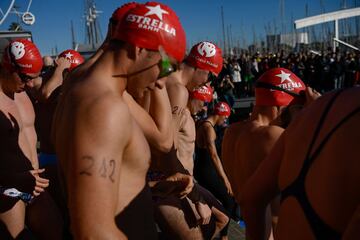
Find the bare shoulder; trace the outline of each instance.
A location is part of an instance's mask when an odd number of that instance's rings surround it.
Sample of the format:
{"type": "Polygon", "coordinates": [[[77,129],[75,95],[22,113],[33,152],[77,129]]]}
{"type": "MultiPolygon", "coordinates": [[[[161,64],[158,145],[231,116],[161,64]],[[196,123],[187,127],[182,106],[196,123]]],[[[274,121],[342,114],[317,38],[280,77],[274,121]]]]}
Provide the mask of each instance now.
{"type": "Polygon", "coordinates": [[[113,128],[117,128],[126,124],[130,123],[131,119],[130,113],[128,108],[122,97],[118,95],[107,94],[103,94],[93,98],[87,101],[86,102],[80,113],[81,115],[81,119],[83,119],[89,123],[95,124],[95,126],[102,125],[100,126],[106,129],[110,127],[113,128]]]}
{"type": "Polygon", "coordinates": [[[240,122],[233,123],[226,129],[224,135],[224,140],[226,137],[226,139],[230,137],[231,138],[236,137],[234,138],[238,138],[244,131],[246,129],[247,121],[238,121],[240,122]]]}
{"type": "Polygon", "coordinates": [[[271,143],[276,142],[280,136],[284,131],[285,129],[278,126],[272,125],[268,126],[267,126],[260,129],[259,133],[264,140],[265,141],[267,141],[271,143]]]}
{"type": "Polygon", "coordinates": [[[212,125],[208,122],[205,122],[201,124],[200,127],[201,128],[208,134],[215,133],[215,131],[212,125]]]}
{"type": "Polygon", "coordinates": [[[226,131],[231,132],[236,131],[243,128],[245,126],[246,122],[247,121],[238,121],[240,122],[233,123],[228,127],[226,131]]]}
{"type": "Polygon", "coordinates": [[[26,92],[22,92],[20,93],[16,93],[15,98],[16,104],[25,122],[26,123],[30,124],[34,124],[35,118],[35,114],[34,110],[33,105],[29,97],[26,92]]]}
{"type": "Polygon", "coordinates": [[[16,93],[16,95],[15,95],[17,100],[23,104],[32,104],[30,99],[27,93],[25,91],[20,93],[16,93]]]}

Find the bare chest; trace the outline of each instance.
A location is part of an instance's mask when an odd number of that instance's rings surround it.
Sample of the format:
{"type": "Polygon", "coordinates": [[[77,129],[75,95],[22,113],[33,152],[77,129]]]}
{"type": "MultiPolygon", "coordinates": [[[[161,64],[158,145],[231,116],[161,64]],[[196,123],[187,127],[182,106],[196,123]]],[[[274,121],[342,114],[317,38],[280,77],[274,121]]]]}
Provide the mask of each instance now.
{"type": "Polygon", "coordinates": [[[35,132],[31,131],[27,131],[34,123],[34,111],[31,103],[29,99],[25,93],[16,94],[14,99],[9,98],[1,92],[0,95],[0,151],[2,152],[2,156],[6,156],[7,159],[32,159],[32,146],[36,145],[32,141],[34,138],[36,142],[35,132]]]}
{"type": "Polygon", "coordinates": [[[123,156],[124,162],[124,166],[125,166],[132,170],[127,173],[134,174],[134,179],[137,176],[145,176],[146,173],[150,165],[150,148],[143,133],[140,128],[134,120],[132,123],[132,133],[130,138],[129,143],[124,152],[123,156]]]}
{"type": "Polygon", "coordinates": [[[178,158],[181,162],[184,167],[192,172],[193,164],[193,157],[195,145],[195,137],[196,133],[194,120],[192,118],[189,111],[186,109],[183,114],[181,127],[178,133],[177,140],[177,156],[178,158]]]}
{"type": "MultiPolygon", "coordinates": [[[[7,119],[9,125],[11,123],[11,127],[19,130],[19,132],[25,128],[29,126],[33,126],[35,118],[34,110],[30,100],[25,93],[16,94],[14,99],[9,98],[1,92],[0,101],[0,108],[3,120],[7,119]]],[[[8,124],[2,124],[2,126],[6,126],[8,124]]]]}

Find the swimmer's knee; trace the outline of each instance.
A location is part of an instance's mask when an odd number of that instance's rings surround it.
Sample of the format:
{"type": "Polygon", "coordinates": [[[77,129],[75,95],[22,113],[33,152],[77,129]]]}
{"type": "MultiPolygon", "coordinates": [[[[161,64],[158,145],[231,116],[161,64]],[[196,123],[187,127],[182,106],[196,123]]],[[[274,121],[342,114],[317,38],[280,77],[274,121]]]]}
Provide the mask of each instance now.
{"type": "Polygon", "coordinates": [[[215,218],[215,220],[217,224],[218,225],[225,226],[229,223],[230,219],[228,215],[218,209],[213,207],[212,209],[212,213],[215,218]]]}

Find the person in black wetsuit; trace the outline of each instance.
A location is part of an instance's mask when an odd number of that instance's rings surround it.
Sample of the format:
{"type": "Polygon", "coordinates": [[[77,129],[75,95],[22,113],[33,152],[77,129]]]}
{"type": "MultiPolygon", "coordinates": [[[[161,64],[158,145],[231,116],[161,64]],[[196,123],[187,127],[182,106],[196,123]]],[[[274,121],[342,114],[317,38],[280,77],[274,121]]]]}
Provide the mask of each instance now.
{"type": "Polygon", "coordinates": [[[264,221],[266,205],[270,202],[273,197],[280,193],[282,198],[279,215],[279,220],[275,234],[275,239],[328,239],[360,239],[360,193],[359,189],[360,177],[358,157],[360,153],[358,145],[360,134],[359,124],[360,116],[360,88],[353,88],[331,93],[320,98],[305,108],[289,126],[276,144],[268,158],[262,162],[257,171],[245,186],[242,202],[242,209],[246,224],[248,239],[264,239],[265,230],[258,227],[259,223],[264,221]]]}
{"type": "MultiPolygon", "coordinates": [[[[215,142],[216,138],[215,125],[222,125],[230,115],[231,111],[229,106],[224,102],[220,102],[215,105],[213,114],[211,114],[208,118],[197,123],[196,132],[195,154],[194,171],[194,176],[200,185],[204,187],[212,193],[223,205],[229,216],[233,213],[236,207],[231,186],[222,165],[221,161],[217,152],[215,142]]],[[[222,239],[226,239],[228,227],[225,227],[220,233],[222,239]]]]}

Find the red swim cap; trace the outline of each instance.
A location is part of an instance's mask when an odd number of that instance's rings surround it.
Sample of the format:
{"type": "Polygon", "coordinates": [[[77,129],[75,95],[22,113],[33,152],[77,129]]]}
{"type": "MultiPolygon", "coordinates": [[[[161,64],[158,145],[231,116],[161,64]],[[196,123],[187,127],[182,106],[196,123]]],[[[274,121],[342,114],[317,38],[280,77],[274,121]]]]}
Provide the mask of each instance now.
{"type": "Polygon", "coordinates": [[[203,86],[196,88],[191,92],[191,98],[200,100],[201,101],[207,102],[211,102],[213,97],[213,90],[210,86],[204,85],[203,86]]]}
{"type": "Polygon", "coordinates": [[[124,4],[120,7],[115,10],[112,15],[110,19],[114,24],[120,23],[123,19],[127,12],[132,9],[139,5],[139,3],[134,2],[131,2],[124,4]]]}
{"type": "Polygon", "coordinates": [[[198,68],[203,70],[207,70],[211,72],[215,75],[217,76],[220,72],[223,66],[223,62],[222,53],[221,49],[214,44],[210,42],[200,42],[193,46],[190,52],[190,53],[185,60],[187,64],[193,67],[198,68]]]}
{"type": "Polygon", "coordinates": [[[224,116],[228,116],[226,117],[230,116],[231,112],[231,109],[229,105],[225,102],[217,102],[219,103],[215,104],[214,109],[214,114],[217,115],[224,116]]]}
{"type": "Polygon", "coordinates": [[[186,44],[185,33],[175,12],[170,8],[162,3],[152,2],[148,2],[145,4],[139,4],[135,7],[129,10],[121,22],[117,27],[116,30],[113,34],[112,39],[118,39],[139,47],[151,50],[158,51],[160,46],[162,46],[166,53],[170,56],[174,58],[179,62],[183,60],[185,53],[186,44]]]}
{"type": "Polygon", "coordinates": [[[27,74],[36,74],[40,72],[42,68],[43,64],[42,58],[40,53],[38,49],[35,44],[30,41],[26,39],[17,39],[10,42],[8,46],[6,47],[3,55],[2,64],[9,72],[17,72],[27,74]]]}
{"type": "Polygon", "coordinates": [[[59,54],[59,58],[61,57],[65,58],[70,61],[71,64],[69,69],[70,71],[76,67],[84,62],[84,59],[79,52],[76,51],[71,49],[68,49],[59,54]]]}
{"type": "Polygon", "coordinates": [[[292,104],[301,104],[304,99],[300,97],[300,92],[305,90],[305,85],[300,78],[297,77],[294,73],[287,69],[283,68],[274,68],[265,72],[257,81],[255,91],[256,101],[256,105],[261,106],[286,106],[292,104]],[[299,97],[296,97],[297,94],[299,97]]]}

